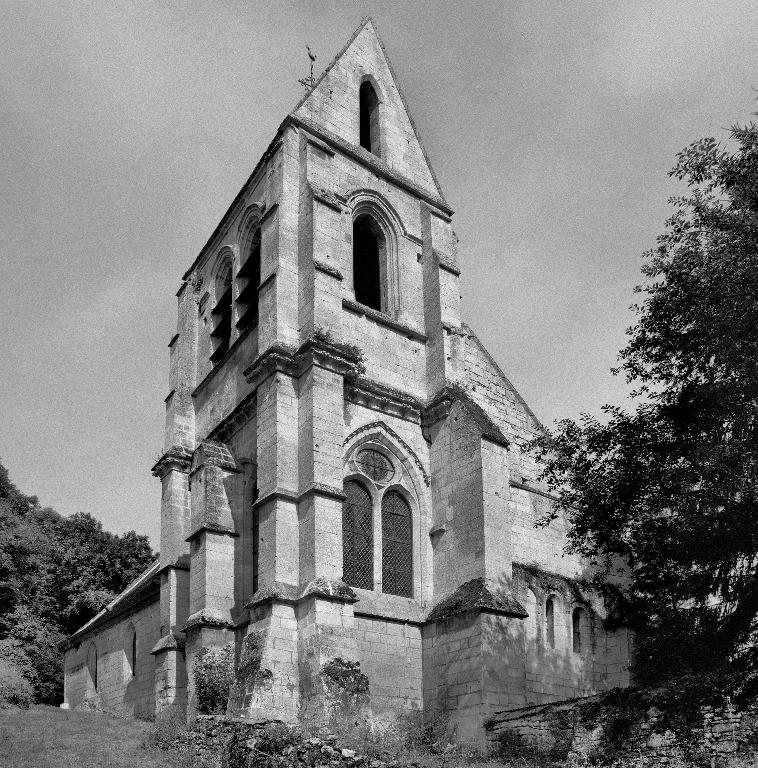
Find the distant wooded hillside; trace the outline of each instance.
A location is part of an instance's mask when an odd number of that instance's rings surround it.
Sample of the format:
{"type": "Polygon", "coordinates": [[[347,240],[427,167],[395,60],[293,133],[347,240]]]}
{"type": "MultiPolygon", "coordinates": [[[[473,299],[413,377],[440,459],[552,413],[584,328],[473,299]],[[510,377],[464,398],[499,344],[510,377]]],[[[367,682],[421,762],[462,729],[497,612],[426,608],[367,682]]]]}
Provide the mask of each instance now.
{"type": "Polygon", "coordinates": [[[44,703],[57,703],[63,698],[63,645],[67,636],[91,618],[156,558],[147,538],[132,531],[119,536],[103,530],[101,523],[88,514],[75,514],[67,518],[48,507],[41,507],[36,497],[22,494],[9,479],[7,470],[0,462],[0,663],[4,668],[15,667],[31,684],[36,701],[44,703]]]}

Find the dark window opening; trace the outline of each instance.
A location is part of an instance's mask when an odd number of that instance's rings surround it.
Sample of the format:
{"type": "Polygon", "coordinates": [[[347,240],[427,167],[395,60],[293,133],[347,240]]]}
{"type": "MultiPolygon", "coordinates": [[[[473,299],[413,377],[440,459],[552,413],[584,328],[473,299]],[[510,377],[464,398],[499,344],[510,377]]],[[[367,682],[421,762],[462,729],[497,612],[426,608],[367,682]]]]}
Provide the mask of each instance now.
{"type": "Polygon", "coordinates": [[[379,157],[379,102],[375,90],[369,81],[364,81],[361,85],[359,91],[360,113],[360,146],[379,157]]]}
{"type": "Polygon", "coordinates": [[[257,327],[258,323],[259,291],[261,280],[261,231],[257,228],[253,235],[247,259],[242,265],[237,274],[237,278],[240,283],[240,290],[237,298],[239,318],[236,325],[240,333],[249,328],[257,327]]]}
{"type": "Polygon", "coordinates": [[[353,278],[356,301],[378,311],[382,311],[381,270],[380,265],[384,249],[384,238],[380,228],[370,216],[364,215],[355,219],[353,226],[353,278]]]}
{"type": "Polygon", "coordinates": [[[547,600],[545,607],[545,614],[546,636],[547,645],[551,648],[555,648],[555,633],[554,610],[554,602],[552,598],[547,600]]]}
{"type": "Polygon", "coordinates": [[[133,678],[136,676],[137,648],[137,642],[136,633],[133,629],[131,638],[130,659],[131,673],[133,678]]]}
{"type": "Polygon", "coordinates": [[[389,491],[384,495],[381,506],[382,518],[382,592],[407,597],[413,597],[412,519],[410,506],[402,495],[395,491],[389,491]]]}
{"type": "Polygon", "coordinates": [[[344,493],[346,497],[343,503],[342,528],[343,542],[343,580],[346,584],[365,589],[373,589],[373,510],[371,496],[363,485],[354,481],[347,481],[344,485],[344,493]]]}
{"type": "Polygon", "coordinates": [[[230,346],[232,311],[232,284],[231,265],[228,261],[220,272],[216,280],[216,303],[211,311],[213,323],[211,335],[216,345],[211,356],[211,361],[218,362],[226,353],[230,346]]]}
{"type": "Polygon", "coordinates": [[[96,645],[92,644],[88,650],[87,659],[87,666],[90,678],[94,688],[96,691],[98,687],[98,662],[96,645]]]}
{"type": "Polygon", "coordinates": [[[582,649],[582,630],[583,612],[581,608],[577,608],[573,611],[572,618],[572,628],[573,648],[573,652],[577,654],[581,653],[582,649]]]}

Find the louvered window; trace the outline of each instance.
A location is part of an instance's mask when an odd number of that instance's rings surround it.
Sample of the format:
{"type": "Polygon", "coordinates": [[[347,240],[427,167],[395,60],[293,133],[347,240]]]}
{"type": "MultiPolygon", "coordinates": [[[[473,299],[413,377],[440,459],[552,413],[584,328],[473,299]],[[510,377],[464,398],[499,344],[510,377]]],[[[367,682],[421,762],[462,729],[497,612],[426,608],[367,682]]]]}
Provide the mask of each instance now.
{"type": "Polygon", "coordinates": [[[258,323],[258,295],[261,279],[261,235],[259,228],[253,234],[249,255],[236,275],[239,282],[239,293],[237,298],[238,310],[238,319],[236,326],[241,334],[245,329],[257,327],[258,323]]]}
{"type": "Polygon", "coordinates": [[[373,589],[373,518],[372,501],[369,493],[363,485],[355,481],[349,481],[344,484],[343,521],[342,529],[343,539],[343,580],[349,585],[366,589],[373,589]]]}
{"type": "Polygon", "coordinates": [[[382,499],[382,592],[408,597],[413,597],[412,517],[410,508],[406,500],[397,491],[388,491],[382,499]]]}
{"type": "Polygon", "coordinates": [[[218,276],[216,282],[216,303],[212,310],[212,327],[211,336],[214,341],[214,349],[210,359],[214,362],[218,362],[227,352],[230,344],[232,311],[232,289],[231,266],[228,262],[218,276]]]}

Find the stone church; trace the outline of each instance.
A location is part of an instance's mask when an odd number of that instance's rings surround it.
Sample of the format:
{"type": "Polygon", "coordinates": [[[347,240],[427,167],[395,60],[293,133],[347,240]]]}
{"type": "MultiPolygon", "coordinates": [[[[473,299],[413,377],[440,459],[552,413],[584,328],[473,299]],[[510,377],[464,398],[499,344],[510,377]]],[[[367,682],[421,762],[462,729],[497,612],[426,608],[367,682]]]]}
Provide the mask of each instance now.
{"type": "Polygon", "coordinates": [[[152,469],[162,485],[160,558],[71,639],[65,658],[65,707],[90,706],[148,715],[170,704],[195,707],[193,664],[202,648],[232,647],[239,666],[227,709],[234,716],[291,721],[328,711],[336,700],[352,700],[372,722],[388,721],[411,709],[446,712],[461,738],[477,737],[486,718],[496,711],[579,696],[630,683],[630,635],[624,627],[609,629],[607,590],[594,588],[590,564],[564,553],[565,523],[560,517],[546,527],[534,527],[553,503],[525,446],[543,427],[472,330],[461,321],[459,254],[452,216],[373,22],[368,18],[287,117],[179,285],[177,333],[171,338],[164,453],[152,469]]]}

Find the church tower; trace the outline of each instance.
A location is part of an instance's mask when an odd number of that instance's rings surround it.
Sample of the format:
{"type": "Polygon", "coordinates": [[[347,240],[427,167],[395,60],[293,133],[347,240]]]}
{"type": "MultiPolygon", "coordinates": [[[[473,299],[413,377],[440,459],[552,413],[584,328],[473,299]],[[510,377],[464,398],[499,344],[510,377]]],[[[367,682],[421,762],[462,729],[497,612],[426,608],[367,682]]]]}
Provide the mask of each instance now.
{"type": "MultiPolygon", "coordinates": [[[[275,137],[187,273],[178,291],[178,327],[171,343],[164,454],[152,470],[162,483],[160,560],[148,577],[159,584],[159,609],[143,618],[151,659],[154,706],[196,705],[192,668],[202,649],[233,647],[237,671],[228,713],[254,719],[325,719],[342,707],[359,710],[373,721],[393,719],[412,708],[447,712],[460,738],[480,738],[484,721],[492,712],[582,695],[628,683],[629,636],[624,629],[605,631],[605,599],[589,582],[590,565],[564,553],[565,521],[534,527],[553,503],[524,447],[543,428],[460,314],[460,269],[451,210],[436,179],[374,24],[367,18],[280,126],[275,137]]],[[[136,604],[134,598],[80,630],[67,664],[68,699],[78,701],[88,641],[102,650],[109,642],[100,629],[136,604]]]]}

